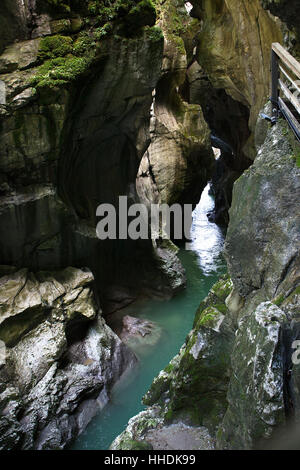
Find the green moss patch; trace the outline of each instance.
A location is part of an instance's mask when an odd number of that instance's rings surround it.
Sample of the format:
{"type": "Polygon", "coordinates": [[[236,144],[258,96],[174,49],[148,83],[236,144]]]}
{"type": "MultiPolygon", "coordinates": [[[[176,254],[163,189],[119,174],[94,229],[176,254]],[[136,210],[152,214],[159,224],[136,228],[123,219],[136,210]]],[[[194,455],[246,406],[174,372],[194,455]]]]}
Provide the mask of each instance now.
{"type": "Polygon", "coordinates": [[[129,439],[125,439],[120,442],[119,450],[151,450],[153,449],[152,445],[144,441],[141,441],[129,439]]]}
{"type": "Polygon", "coordinates": [[[127,37],[131,37],[136,35],[140,33],[145,26],[154,26],[156,21],[156,10],[154,5],[151,0],[143,0],[139,2],[134,2],[131,0],[124,0],[117,2],[116,10],[117,14],[116,29],[117,34],[127,37]]]}
{"type": "MultiPolygon", "coordinates": [[[[47,4],[57,11],[65,12],[71,10],[84,12],[87,16],[84,20],[78,19],[80,26],[83,30],[71,37],[59,34],[42,38],[39,46],[38,59],[41,64],[37,69],[34,77],[30,80],[29,84],[37,89],[62,87],[73,81],[86,72],[93,62],[96,56],[100,56],[99,51],[104,39],[111,35],[130,37],[141,34],[145,30],[147,39],[154,42],[164,39],[161,30],[155,26],[156,16],[156,10],[151,0],[119,0],[115,1],[109,0],[103,0],[83,1],[79,4],[78,0],[67,1],[53,0],[47,0],[47,4]]],[[[60,19],[55,23],[67,21],[70,26],[70,20],[60,19]]]]}
{"type": "Polygon", "coordinates": [[[42,38],[39,46],[38,59],[42,61],[59,57],[63,57],[68,54],[72,52],[73,46],[73,38],[59,35],[49,36],[42,38]]]}
{"type": "Polygon", "coordinates": [[[76,40],[70,37],[58,35],[45,37],[41,40],[38,57],[45,62],[37,68],[35,75],[30,79],[30,85],[37,89],[46,88],[55,88],[64,86],[68,83],[73,81],[86,72],[94,60],[99,51],[99,44],[95,39],[94,35],[86,31],[82,31],[77,36],[76,40]]]}
{"type": "Polygon", "coordinates": [[[88,31],[82,31],[78,36],[75,42],[73,43],[72,54],[78,56],[84,56],[87,54],[92,56],[94,51],[97,47],[96,36],[96,31],[94,31],[92,35],[87,32],[88,31]]]}
{"type": "Polygon", "coordinates": [[[201,314],[200,318],[197,324],[197,326],[213,327],[215,323],[216,317],[218,317],[220,315],[220,311],[217,309],[213,307],[208,307],[208,308],[204,310],[201,314]]]}
{"type": "Polygon", "coordinates": [[[43,65],[40,66],[35,76],[31,80],[30,84],[37,89],[44,88],[55,88],[63,86],[70,82],[72,82],[85,72],[91,63],[92,58],[87,57],[76,57],[72,56],[65,58],[57,58],[46,61],[43,65]]]}
{"type": "Polygon", "coordinates": [[[229,275],[223,275],[220,279],[211,289],[208,296],[201,302],[197,310],[195,317],[194,324],[194,328],[198,328],[201,324],[201,318],[203,323],[202,314],[208,307],[211,308],[217,309],[217,311],[225,315],[228,311],[225,301],[232,289],[233,285],[229,275]],[[199,319],[200,321],[200,325],[198,325],[199,319]]]}
{"type": "Polygon", "coordinates": [[[295,161],[297,167],[300,168],[300,152],[292,155],[291,156],[295,161]]]}
{"type": "Polygon", "coordinates": [[[114,1],[108,0],[104,1],[94,0],[88,2],[87,8],[88,14],[94,17],[96,22],[96,26],[102,26],[108,23],[116,25],[117,29],[116,33],[119,35],[132,36],[139,32],[144,26],[153,26],[156,21],[156,12],[155,7],[151,0],[143,0],[139,1],[135,0],[120,0],[114,1]]]}
{"type": "Polygon", "coordinates": [[[137,4],[137,5],[130,9],[126,21],[130,26],[134,28],[138,25],[140,27],[148,25],[153,26],[156,20],[156,13],[155,8],[151,0],[143,0],[137,4]]]}
{"type": "Polygon", "coordinates": [[[276,297],[273,301],[273,302],[276,306],[280,306],[284,300],[285,296],[284,298],[284,295],[280,295],[276,297]]]}

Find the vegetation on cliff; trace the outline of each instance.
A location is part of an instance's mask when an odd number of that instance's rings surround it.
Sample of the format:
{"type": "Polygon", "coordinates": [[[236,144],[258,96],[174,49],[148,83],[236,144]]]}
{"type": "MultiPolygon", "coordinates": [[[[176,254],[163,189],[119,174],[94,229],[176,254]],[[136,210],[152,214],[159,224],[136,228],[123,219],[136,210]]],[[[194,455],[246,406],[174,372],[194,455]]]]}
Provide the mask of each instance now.
{"type": "MultiPolygon", "coordinates": [[[[42,63],[29,83],[36,88],[64,86],[83,75],[95,61],[103,59],[108,53],[107,47],[102,42],[114,35],[117,41],[124,37],[130,39],[145,33],[150,41],[161,41],[163,36],[160,29],[154,26],[156,21],[156,10],[151,0],[133,1],[135,0],[101,1],[84,2],[79,8],[78,2],[65,2],[57,0],[47,0],[50,7],[61,14],[69,13],[70,15],[78,13],[85,16],[80,20],[81,30],[70,36],[58,34],[41,38],[37,59],[42,63]]],[[[61,19],[59,29],[56,21],[55,28],[63,33],[67,19],[61,19]]],[[[71,31],[67,27],[65,31],[68,35],[71,31]]]]}

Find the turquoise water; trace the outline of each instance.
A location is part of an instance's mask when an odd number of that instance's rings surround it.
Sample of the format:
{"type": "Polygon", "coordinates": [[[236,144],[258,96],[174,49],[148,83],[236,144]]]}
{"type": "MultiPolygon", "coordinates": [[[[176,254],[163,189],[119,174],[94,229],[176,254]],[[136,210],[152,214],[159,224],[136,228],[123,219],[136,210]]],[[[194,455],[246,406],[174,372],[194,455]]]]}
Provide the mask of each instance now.
{"type": "Polygon", "coordinates": [[[139,364],[113,391],[110,403],[95,417],[73,445],[72,449],[108,449],[114,438],[122,432],[126,426],[129,419],[145,408],[141,403],[142,397],[149,388],[154,378],[178,352],[192,326],[196,310],[200,302],[207,294],[211,287],[225,271],[225,264],[222,254],[224,237],[220,228],[208,221],[206,216],[207,212],[213,208],[213,200],[208,194],[208,187],[206,187],[199,203],[193,213],[193,223],[191,231],[192,242],[188,250],[182,249],[179,256],[186,270],[187,280],[187,288],[172,299],[167,301],[147,300],[137,302],[125,310],[127,314],[150,320],[157,323],[162,329],[161,335],[157,343],[152,346],[139,347],[135,351],[139,358],[139,364]]]}

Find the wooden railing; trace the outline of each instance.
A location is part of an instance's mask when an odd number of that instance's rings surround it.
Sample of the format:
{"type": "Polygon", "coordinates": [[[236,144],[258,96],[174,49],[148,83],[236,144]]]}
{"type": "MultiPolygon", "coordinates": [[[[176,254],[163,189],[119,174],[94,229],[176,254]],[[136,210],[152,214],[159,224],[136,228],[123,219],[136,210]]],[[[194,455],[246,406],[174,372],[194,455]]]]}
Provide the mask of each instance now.
{"type": "Polygon", "coordinates": [[[272,77],[272,89],[271,100],[273,107],[272,118],[273,122],[276,121],[280,113],[285,117],[297,138],[300,142],[300,67],[300,63],[283,47],[278,43],[273,43],[272,46],[271,69],[272,77]]]}

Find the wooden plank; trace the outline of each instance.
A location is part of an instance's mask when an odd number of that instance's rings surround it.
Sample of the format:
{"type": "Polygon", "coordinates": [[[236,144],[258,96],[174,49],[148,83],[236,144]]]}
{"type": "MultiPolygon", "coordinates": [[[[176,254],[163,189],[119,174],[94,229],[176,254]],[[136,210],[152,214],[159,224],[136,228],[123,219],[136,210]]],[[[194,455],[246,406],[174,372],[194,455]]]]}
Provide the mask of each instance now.
{"type": "Polygon", "coordinates": [[[297,84],[288,74],[285,69],[281,66],[279,66],[280,71],[281,71],[286,78],[290,81],[294,88],[295,89],[297,90],[300,95],[300,88],[297,84]]]}
{"type": "Polygon", "coordinates": [[[279,85],[283,92],[286,98],[290,101],[300,115],[300,103],[298,99],[293,95],[284,83],[280,80],[279,81],[279,85]]]}
{"type": "Polygon", "coordinates": [[[300,137],[300,124],[292,113],[287,106],[279,96],[279,100],[278,98],[280,108],[284,111],[293,125],[294,126],[294,130],[297,134],[298,132],[298,137],[300,137]]]}
{"type": "Polygon", "coordinates": [[[273,43],[272,45],[272,49],[288,68],[299,78],[300,78],[300,65],[298,61],[287,51],[278,43],[273,43]]]}

